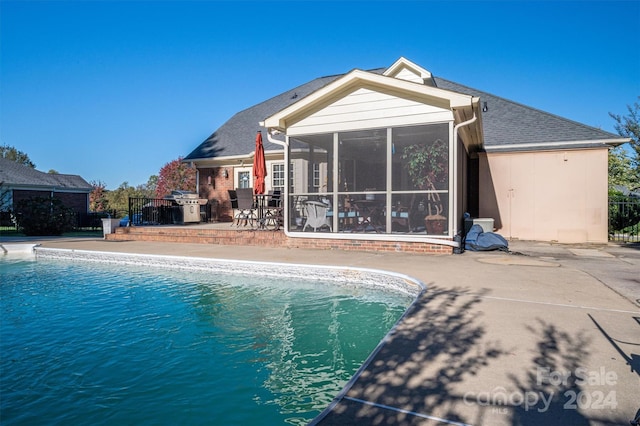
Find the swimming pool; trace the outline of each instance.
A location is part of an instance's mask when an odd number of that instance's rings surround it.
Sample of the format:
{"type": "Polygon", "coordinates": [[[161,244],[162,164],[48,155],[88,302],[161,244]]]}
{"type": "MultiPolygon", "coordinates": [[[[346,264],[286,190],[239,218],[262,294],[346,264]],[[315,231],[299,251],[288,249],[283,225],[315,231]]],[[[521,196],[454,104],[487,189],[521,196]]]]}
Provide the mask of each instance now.
{"type": "Polygon", "coordinates": [[[171,257],[38,249],[38,260],[0,258],[2,276],[1,295],[0,362],[3,386],[0,407],[3,424],[68,423],[105,424],[305,424],[326,407],[394,325],[422,287],[404,277],[363,270],[171,257]]]}

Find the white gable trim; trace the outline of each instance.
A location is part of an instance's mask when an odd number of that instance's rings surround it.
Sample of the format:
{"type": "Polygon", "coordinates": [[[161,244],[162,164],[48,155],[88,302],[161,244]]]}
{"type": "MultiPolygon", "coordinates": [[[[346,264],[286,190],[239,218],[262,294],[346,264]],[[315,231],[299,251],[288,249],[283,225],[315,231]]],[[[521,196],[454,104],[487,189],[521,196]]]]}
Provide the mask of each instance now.
{"type": "Polygon", "coordinates": [[[299,121],[361,88],[366,88],[371,90],[389,94],[445,109],[452,110],[456,108],[471,107],[473,102],[472,96],[449,91],[408,81],[371,73],[359,70],[354,70],[337,80],[324,87],[268,118],[261,124],[270,129],[285,130],[299,121]]]}
{"type": "Polygon", "coordinates": [[[427,70],[403,57],[401,57],[383,73],[383,75],[415,82],[423,84],[432,78],[431,73],[427,70]]]}

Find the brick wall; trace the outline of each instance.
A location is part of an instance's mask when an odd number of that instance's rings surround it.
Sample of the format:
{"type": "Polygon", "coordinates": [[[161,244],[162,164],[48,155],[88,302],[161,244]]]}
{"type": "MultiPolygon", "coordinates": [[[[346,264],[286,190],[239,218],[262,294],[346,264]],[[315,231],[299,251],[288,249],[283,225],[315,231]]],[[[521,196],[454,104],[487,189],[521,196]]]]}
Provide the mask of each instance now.
{"type": "MultiPolygon", "coordinates": [[[[54,197],[60,199],[65,206],[71,208],[78,213],[88,213],[88,204],[89,194],[83,193],[54,192],[54,197]]],[[[14,206],[18,201],[37,197],[43,197],[47,198],[51,196],[51,191],[13,190],[13,200],[14,206]]]]}
{"type": "Polygon", "coordinates": [[[281,231],[258,231],[232,228],[228,229],[193,227],[138,227],[116,228],[116,233],[107,235],[107,240],[120,241],[149,241],[233,245],[317,249],[354,251],[422,253],[427,254],[453,254],[453,248],[449,246],[422,242],[405,242],[331,239],[297,238],[289,238],[281,231]]]}
{"type": "Polygon", "coordinates": [[[231,220],[232,216],[231,204],[229,200],[228,190],[234,190],[233,167],[215,167],[213,168],[198,168],[200,178],[199,183],[198,193],[201,198],[206,198],[210,201],[217,200],[217,217],[221,220],[231,220]],[[223,176],[226,169],[228,177],[223,176]]]}

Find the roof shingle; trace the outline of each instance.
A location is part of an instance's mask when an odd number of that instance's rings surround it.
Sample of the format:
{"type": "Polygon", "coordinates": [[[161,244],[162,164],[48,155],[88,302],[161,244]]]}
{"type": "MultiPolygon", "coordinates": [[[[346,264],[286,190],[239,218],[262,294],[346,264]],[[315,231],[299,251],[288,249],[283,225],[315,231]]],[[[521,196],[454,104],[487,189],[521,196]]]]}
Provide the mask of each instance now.
{"type": "MultiPolygon", "coordinates": [[[[585,146],[594,146],[593,141],[622,139],[617,135],[567,119],[444,79],[433,76],[434,84],[441,89],[479,97],[482,104],[487,101],[488,111],[482,114],[485,149],[516,150],[525,145],[530,149],[549,149],[550,142],[558,149],[581,146],[574,143],[583,141],[585,146]]],[[[219,156],[236,156],[247,155],[253,151],[256,130],[267,131],[258,124],[266,118],[278,112],[337,79],[343,75],[335,75],[318,78],[235,114],[187,156],[183,160],[192,160],[213,158],[219,156]]],[[[265,150],[279,150],[283,148],[265,140],[265,150]]],[[[375,73],[385,72],[382,68],[368,71],[375,73]]]]}
{"type": "Polygon", "coordinates": [[[4,185],[15,186],[32,186],[61,189],[73,189],[85,192],[92,189],[91,185],[78,175],[60,174],[45,173],[32,168],[4,158],[0,158],[0,180],[4,185]]]}

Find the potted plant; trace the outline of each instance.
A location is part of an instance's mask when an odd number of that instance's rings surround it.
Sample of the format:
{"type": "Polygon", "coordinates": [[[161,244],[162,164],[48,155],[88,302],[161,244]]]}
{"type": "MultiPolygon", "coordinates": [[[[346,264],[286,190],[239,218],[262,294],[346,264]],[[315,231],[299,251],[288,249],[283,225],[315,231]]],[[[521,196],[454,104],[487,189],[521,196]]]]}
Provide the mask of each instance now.
{"type": "Polygon", "coordinates": [[[428,234],[443,235],[446,231],[447,218],[443,215],[444,207],[439,194],[434,190],[446,184],[448,177],[448,144],[440,139],[430,142],[423,142],[410,145],[404,148],[402,155],[409,176],[415,189],[434,191],[427,194],[426,201],[421,201],[418,205],[417,211],[424,214],[425,226],[428,234]]]}

